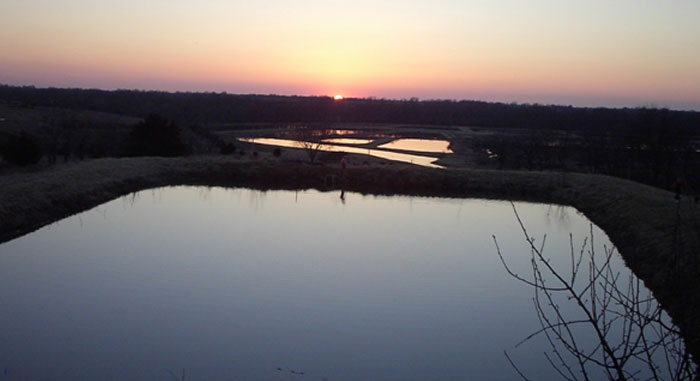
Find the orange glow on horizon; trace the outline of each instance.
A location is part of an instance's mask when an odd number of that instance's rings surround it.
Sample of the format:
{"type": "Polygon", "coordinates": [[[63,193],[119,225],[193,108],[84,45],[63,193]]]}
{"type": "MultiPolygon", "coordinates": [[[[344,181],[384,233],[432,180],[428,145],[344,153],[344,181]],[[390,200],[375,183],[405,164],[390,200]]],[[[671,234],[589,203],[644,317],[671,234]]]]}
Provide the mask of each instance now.
{"type": "MultiPolygon", "coordinates": [[[[240,2],[204,2],[195,6],[186,2],[170,2],[168,8],[142,1],[138,7],[122,6],[120,2],[77,0],[69,2],[43,2],[44,10],[38,14],[32,2],[10,1],[2,10],[9,16],[0,26],[0,84],[71,87],[124,88],[175,91],[215,91],[291,95],[333,94],[341,91],[351,97],[443,99],[463,99],[591,105],[635,106],[655,104],[700,110],[700,28],[695,16],[700,12],[700,2],[682,2],[671,7],[655,2],[633,9],[622,3],[594,0],[585,6],[577,2],[551,2],[557,6],[525,5],[513,0],[483,4],[442,0],[398,4],[360,0],[348,4],[314,0],[297,3],[273,2],[275,6],[240,2]],[[592,19],[597,28],[590,29],[592,19]]],[[[330,96],[338,102],[346,97],[341,94],[330,96]]]]}

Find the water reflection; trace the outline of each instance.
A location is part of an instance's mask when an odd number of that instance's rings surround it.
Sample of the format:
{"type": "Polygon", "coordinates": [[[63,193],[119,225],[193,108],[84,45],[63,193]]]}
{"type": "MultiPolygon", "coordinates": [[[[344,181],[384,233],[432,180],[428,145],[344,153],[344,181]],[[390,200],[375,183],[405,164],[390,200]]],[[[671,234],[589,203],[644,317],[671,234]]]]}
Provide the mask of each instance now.
{"type": "Polygon", "coordinates": [[[375,140],[369,139],[347,138],[332,138],[328,139],[323,139],[322,141],[327,143],[340,144],[360,145],[372,143],[375,140]]]}
{"type": "MultiPolygon", "coordinates": [[[[571,208],[561,205],[552,204],[548,206],[546,215],[545,216],[547,219],[547,223],[557,225],[568,229],[570,217],[568,214],[572,212],[571,208]]],[[[579,212],[573,211],[577,214],[579,212]]]]}
{"type": "Polygon", "coordinates": [[[378,146],[378,148],[382,148],[403,150],[420,152],[445,153],[453,153],[453,151],[449,149],[450,142],[445,140],[429,139],[397,139],[385,144],[378,146]]]}
{"type": "MultiPolygon", "coordinates": [[[[539,380],[558,379],[541,357],[548,343],[534,340],[517,349],[512,349],[524,334],[540,327],[532,311],[530,289],[515,287],[495,255],[490,237],[497,233],[503,252],[515,253],[509,259],[515,272],[528,273],[529,263],[509,205],[498,201],[369,196],[341,191],[342,200],[336,192],[282,191],[189,187],[168,187],[124,197],[0,246],[0,339],[7,350],[0,357],[0,367],[18,379],[170,379],[167,369],[179,376],[183,368],[188,379],[226,379],[273,380],[293,377],[336,380],[375,379],[518,379],[502,357],[505,348],[530,376],[539,380]]],[[[568,251],[568,231],[582,238],[590,230],[587,219],[571,211],[568,228],[546,223],[547,205],[518,203],[518,209],[535,237],[547,233],[551,253],[568,251]]],[[[594,227],[597,245],[608,242],[603,232],[594,227]]],[[[624,276],[626,269],[618,257],[611,261],[624,276]]],[[[568,260],[553,255],[552,264],[568,260]]]]}
{"type": "MultiPolygon", "coordinates": [[[[318,150],[330,152],[344,152],[349,153],[364,154],[385,159],[413,164],[433,168],[444,168],[444,167],[433,163],[439,159],[434,157],[390,152],[377,149],[371,149],[325,144],[318,150]]],[[[284,147],[301,148],[301,142],[293,140],[272,138],[239,138],[240,141],[251,143],[284,147]]]]}

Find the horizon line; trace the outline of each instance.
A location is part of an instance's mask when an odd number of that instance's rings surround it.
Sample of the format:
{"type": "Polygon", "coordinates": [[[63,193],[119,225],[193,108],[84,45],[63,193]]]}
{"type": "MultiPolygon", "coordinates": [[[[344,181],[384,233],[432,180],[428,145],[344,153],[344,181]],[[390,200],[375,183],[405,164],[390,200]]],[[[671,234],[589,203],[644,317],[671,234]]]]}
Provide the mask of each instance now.
{"type": "MultiPolygon", "coordinates": [[[[475,102],[516,106],[545,107],[555,107],[587,109],[631,110],[648,109],[667,110],[671,111],[682,112],[700,113],[700,109],[681,108],[677,108],[666,106],[658,106],[653,104],[632,106],[580,106],[562,103],[553,103],[506,101],[459,98],[423,98],[416,96],[397,98],[386,97],[369,95],[370,96],[347,96],[342,94],[343,99],[334,101],[341,102],[349,100],[367,100],[384,101],[407,102],[415,101],[416,102],[475,102]]],[[[202,90],[172,90],[154,89],[120,88],[80,87],[58,86],[16,85],[6,83],[0,83],[0,86],[49,90],[53,89],[60,90],[76,90],[93,91],[116,92],[121,91],[144,92],[176,94],[216,94],[236,96],[300,97],[301,98],[328,98],[333,101],[335,95],[321,94],[295,94],[273,93],[238,93],[226,91],[202,90]]]]}

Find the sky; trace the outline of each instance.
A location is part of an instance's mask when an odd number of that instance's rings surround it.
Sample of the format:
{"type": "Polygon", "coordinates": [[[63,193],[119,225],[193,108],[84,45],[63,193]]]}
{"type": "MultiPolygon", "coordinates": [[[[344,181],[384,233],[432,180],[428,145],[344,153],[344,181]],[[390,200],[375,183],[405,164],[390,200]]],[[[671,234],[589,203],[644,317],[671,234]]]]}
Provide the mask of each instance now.
{"type": "Polygon", "coordinates": [[[1,0],[0,5],[0,84],[100,88],[300,95],[339,95],[357,97],[484,100],[488,101],[618,107],[650,106],[700,110],[700,0],[570,0],[410,1],[261,0],[251,1],[213,0],[1,0]]]}

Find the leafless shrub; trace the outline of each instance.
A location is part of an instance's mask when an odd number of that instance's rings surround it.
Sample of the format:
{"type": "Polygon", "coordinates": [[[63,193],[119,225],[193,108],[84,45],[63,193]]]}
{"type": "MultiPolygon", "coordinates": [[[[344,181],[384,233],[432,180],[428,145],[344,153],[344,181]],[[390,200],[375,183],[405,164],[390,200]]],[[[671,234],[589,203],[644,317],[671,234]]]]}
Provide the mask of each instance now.
{"type": "Polygon", "coordinates": [[[304,126],[299,126],[287,132],[287,135],[291,138],[297,141],[298,146],[306,152],[309,158],[309,162],[313,164],[317,155],[323,148],[326,144],[321,140],[325,137],[327,137],[330,132],[323,130],[315,129],[304,126]]]}
{"type": "MultiPolygon", "coordinates": [[[[687,352],[679,331],[672,323],[659,304],[643,286],[638,278],[632,274],[626,279],[610,265],[615,249],[604,247],[604,256],[596,256],[593,240],[593,229],[578,251],[574,250],[573,238],[570,234],[570,268],[565,271],[555,268],[549,258],[543,254],[546,238],[537,246],[534,238],[530,236],[514,205],[514,212],[530,251],[531,277],[524,277],[512,271],[505,260],[495,236],[493,237],[499,258],[509,275],[532,288],[534,292],[533,302],[541,328],[521,341],[518,346],[536,336],[543,335],[550,346],[544,355],[549,364],[565,380],[595,380],[605,376],[610,380],[684,380],[695,379],[697,367],[687,352]],[[582,335],[592,335],[597,339],[592,346],[583,344],[582,335]],[[576,314],[565,312],[564,303],[574,303],[576,314]]],[[[528,380],[506,352],[508,361],[523,379],[528,380]]]]}

